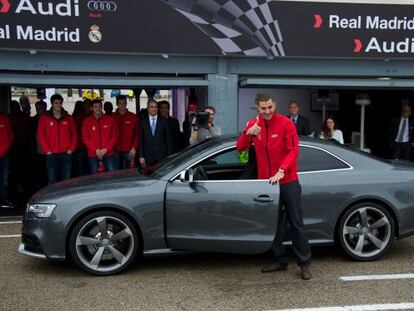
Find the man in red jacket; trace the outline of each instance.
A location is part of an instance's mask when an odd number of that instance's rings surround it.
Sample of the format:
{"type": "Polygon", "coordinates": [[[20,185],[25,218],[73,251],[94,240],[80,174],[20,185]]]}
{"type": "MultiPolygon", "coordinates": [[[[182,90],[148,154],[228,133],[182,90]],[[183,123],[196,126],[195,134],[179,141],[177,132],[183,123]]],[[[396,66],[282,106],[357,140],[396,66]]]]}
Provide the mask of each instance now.
{"type": "Polygon", "coordinates": [[[118,126],[116,120],[113,116],[103,114],[102,105],[102,101],[98,100],[92,100],[92,115],[88,116],[83,122],[82,127],[82,137],[83,141],[86,146],[89,160],[90,171],[92,174],[97,173],[101,162],[107,171],[112,171],[117,169],[117,168],[114,156],[114,151],[118,138],[118,126]]]}
{"type": "Polygon", "coordinates": [[[77,133],[76,126],[73,119],[63,108],[63,100],[62,96],[58,94],[54,94],[51,98],[51,109],[40,117],[37,134],[39,144],[42,151],[46,156],[46,160],[48,175],[48,180],[49,184],[55,183],[59,180],[69,179],[71,175],[71,161],[72,153],[76,150],[77,144],[77,133]]]}
{"type": "Polygon", "coordinates": [[[285,271],[288,265],[288,258],[282,243],[287,219],[289,221],[294,251],[298,258],[298,262],[302,272],[302,278],[308,281],[311,277],[309,266],[311,261],[311,252],[303,221],[303,212],[301,206],[301,187],[297,177],[298,138],[295,126],[287,117],[276,113],[276,106],[274,101],[268,94],[257,94],[256,103],[259,114],[256,118],[248,122],[244,131],[237,141],[237,150],[242,151],[248,150],[253,142],[257,158],[258,174],[258,179],[268,179],[271,184],[280,184],[280,194],[278,226],[272,248],[277,260],[268,266],[263,267],[262,272],[285,271]]]}
{"type": "Polygon", "coordinates": [[[124,169],[129,167],[131,162],[135,165],[135,158],[138,147],[138,143],[139,119],[136,114],[132,113],[127,110],[127,97],[124,95],[119,95],[116,99],[116,104],[118,108],[115,114],[114,114],[117,120],[119,137],[116,147],[117,155],[120,169],[124,169]]]}
{"type": "Polygon", "coordinates": [[[14,136],[11,123],[9,119],[6,115],[0,113],[0,207],[12,207],[12,205],[8,199],[8,177],[9,159],[8,155],[14,136]]]}

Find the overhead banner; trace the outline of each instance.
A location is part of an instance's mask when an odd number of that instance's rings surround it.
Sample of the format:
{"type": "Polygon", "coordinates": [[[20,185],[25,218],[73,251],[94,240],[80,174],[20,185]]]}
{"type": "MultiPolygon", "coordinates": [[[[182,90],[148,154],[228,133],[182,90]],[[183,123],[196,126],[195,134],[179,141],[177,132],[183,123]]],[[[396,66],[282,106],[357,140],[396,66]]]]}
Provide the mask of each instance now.
{"type": "Polygon", "coordinates": [[[47,1],[25,0],[0,0],[0,49],[46,50],[109,53],[128,53],[207,56],[243,56],[275,58],[280,57],[365,58],[414,58],[414,5],[336,3],[257,0],[122,0],[55,0],[47,1]]]}

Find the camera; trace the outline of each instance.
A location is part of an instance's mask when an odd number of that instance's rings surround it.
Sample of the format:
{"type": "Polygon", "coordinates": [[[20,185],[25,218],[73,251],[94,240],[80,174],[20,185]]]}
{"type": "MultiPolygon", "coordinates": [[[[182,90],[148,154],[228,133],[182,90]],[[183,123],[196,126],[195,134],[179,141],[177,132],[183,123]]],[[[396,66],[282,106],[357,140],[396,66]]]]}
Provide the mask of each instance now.
{"type": "Polygon", "coordinates": [[[195,122],[197,127],[200,128],[208,128],[208,123],[209,117],[210,117],[208,112],[195,112],[192,116],[192,118],[195,118],[195,122]]]}

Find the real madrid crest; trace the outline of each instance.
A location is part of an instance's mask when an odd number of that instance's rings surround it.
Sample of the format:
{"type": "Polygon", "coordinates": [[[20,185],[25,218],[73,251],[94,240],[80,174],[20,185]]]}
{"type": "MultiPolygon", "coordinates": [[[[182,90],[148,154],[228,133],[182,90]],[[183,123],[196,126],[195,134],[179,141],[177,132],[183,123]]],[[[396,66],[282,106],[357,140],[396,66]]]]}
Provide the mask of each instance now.
{"type": "Polygon", "coordinates": [[[93,26],[90,26],[90,31],[88,35],[89,40],[94,43],[99,43],[102,39],[102,34],[100,30],[99,26],[95,25],[91,25],[93,26]]]}

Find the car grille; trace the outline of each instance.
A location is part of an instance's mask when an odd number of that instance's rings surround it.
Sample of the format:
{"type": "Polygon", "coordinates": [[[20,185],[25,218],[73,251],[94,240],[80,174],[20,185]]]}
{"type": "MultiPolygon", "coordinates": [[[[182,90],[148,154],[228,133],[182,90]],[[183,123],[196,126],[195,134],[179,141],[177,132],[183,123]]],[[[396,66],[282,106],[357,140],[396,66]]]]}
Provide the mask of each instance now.
{"type": "Polygon", "coordinates": [[[43,254],[43,251],[40,242],[36,236],[28,234],[22,234],[22,242],[24,245],[26,251],[43,254]]]}

